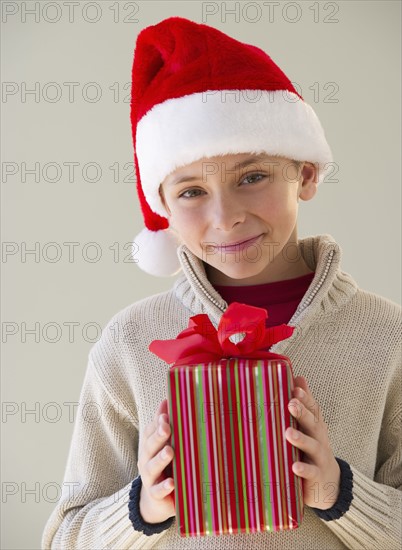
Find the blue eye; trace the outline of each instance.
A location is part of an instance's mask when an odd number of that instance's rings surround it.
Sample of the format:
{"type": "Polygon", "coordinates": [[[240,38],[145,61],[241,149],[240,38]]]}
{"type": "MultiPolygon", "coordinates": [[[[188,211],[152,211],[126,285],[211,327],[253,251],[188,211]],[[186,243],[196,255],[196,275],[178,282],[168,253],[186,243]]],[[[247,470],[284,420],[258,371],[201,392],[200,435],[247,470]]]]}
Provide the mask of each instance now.
{"type": "Polygon", "coordinates": [[[260,181],[261,181],[261,179],[265,177],[265,174],[258,173],[254,173],[246,176],[246,177],[241,181],[244,182],[247,180],[255,180],[250,182],[248,183],[256,183],[260,181]],[[254,179],[257,178],[259,179],[254,179]]]}

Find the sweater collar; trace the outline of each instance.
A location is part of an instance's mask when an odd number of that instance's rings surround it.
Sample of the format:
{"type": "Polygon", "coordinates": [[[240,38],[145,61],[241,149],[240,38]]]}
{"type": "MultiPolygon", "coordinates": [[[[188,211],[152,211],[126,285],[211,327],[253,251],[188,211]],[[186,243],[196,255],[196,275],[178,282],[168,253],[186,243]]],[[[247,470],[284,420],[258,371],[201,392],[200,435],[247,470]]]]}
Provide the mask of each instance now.
{"type": "MultiPolygon", "coordinates": [[[[317,313],[326,314],[342,307],[352,298],[358,289],[357,284],[350,275],[341,271],[340,265],[342,250],[331,235],[325,234],[299,239],[300,251],[308,267],[315,272],[314,278],[309,286],[289,324],[294,326],[299,324],[303,321],[303,325],[309,324],[307,320],[317,313]]],[[[208,280],[203,262],[188,249],[186,245],[182,244],[177,251],[178,256],[183,272],[175,282],[174,287],[174,292],[177,298],[194,314],[204,313],[208,314],[215,327],[228,305],[208,280]]]]}

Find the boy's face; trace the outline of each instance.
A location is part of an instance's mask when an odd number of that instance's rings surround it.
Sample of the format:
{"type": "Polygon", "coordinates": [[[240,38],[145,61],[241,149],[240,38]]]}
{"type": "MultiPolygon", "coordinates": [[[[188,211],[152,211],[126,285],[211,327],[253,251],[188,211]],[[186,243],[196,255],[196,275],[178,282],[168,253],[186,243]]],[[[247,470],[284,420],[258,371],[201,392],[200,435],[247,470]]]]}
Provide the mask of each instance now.
{"type": "Polygon", "coordinates": [[[161,185],[160,194],[166,209],[170,227],[177,232],[182,242],[197,256],[205,262],[209,279],[216,284],[258,284],[295,277],[301,269],[300,256],[297,248],[289,243],[297,243],[297,226],[298,200],[310,200],[316,192],[316,167],[310,163],[296,163],[288,158],[242,153],[205,158],[178,169],[167,176],[161,185]]]}

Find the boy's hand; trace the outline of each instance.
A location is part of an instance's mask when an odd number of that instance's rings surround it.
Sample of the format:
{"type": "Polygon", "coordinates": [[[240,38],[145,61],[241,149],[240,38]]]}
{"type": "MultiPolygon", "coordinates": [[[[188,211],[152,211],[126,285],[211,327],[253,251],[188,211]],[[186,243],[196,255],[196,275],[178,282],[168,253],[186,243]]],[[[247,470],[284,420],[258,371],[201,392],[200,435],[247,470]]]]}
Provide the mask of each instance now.
{"type": "Polygon", "coordinates": [[[324,510],[333,506],[337,500],[339,494],[340,480],[340,469],[332,451],[328,435],[327,427],[323,419],[320,408],[311,393],[304,377],[295,377],[295,388],[293,394],[293,398],[289,403],[289,411],[299,424],[299,430],[288,428],[285,434],[288,441],[304,453],[303,462],[295,462],[292,467],[293,472],[303,479],[304,503],[308,506],[324,510]]]}
{"type": "Polygon", "coordinates": [[[175,507],[173,498],[171,494],[174,488],[174,478],[164,475],[164,470],[171,464],[174,454],[172,447],[166,444],[171,434],[167,404],[166,398],[160,404],[151,423],[147,425],[141,438],[138,455],[138,471],[141,475],[142,485],[140,496],[140,512],[144,521],[148,523],[159,523],[175,515],[175,507]],[[162,456],[163,451],[166,451],[166,457],[162,456]]]}

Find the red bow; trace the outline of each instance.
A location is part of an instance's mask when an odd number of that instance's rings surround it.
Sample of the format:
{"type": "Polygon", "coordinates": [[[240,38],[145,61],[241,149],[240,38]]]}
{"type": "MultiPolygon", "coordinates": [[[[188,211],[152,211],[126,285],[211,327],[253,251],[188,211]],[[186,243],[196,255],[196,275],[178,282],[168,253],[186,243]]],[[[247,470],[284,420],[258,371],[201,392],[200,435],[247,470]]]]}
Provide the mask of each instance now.
{"type": "Polygon", "coordinates": [[[190,318],[188,328],[184,330],[173,340],[154,340],[149,346],[149,350],[169,364],[173,363],[177,366],[214,362],[223,358],[236,357],[261,358],[278,358],[283,356],[262,350],[293,335],[294,327],[284,324],[269,328],[265,328],[265,321],[269,316],[265,309],[234,302],[227,309],[222,316],[217,331],[206,314],[200,314],[190,318]],[[240,342],[235,343],[229,338],[235,334],[240,335],[238,339],[242,338],[240,342]]]}

